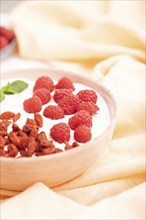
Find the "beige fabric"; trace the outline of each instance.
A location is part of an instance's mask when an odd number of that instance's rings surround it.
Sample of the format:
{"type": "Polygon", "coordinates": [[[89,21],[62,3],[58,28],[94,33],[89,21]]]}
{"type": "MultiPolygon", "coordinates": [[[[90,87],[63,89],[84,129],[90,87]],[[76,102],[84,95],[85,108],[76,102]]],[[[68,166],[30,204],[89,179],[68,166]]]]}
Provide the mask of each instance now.
{"type": "MultiPolygon", "coordinates": [[[[18,38],[20,55],[29,58],[34,58],[43,60],[60,59],[65,59],[69,60],[74,59],[76,60],[93,58],[104,59],[110,56],[123,53],[127,53],[144,60],[144,47],[143,43],[144,37],[140,32],[140,28],[131,24],[129,19],[125,21],[125,20],[130,13],[138,9],[140,16],[144,15],[144,1],[141,1],[139,8],[135,3],[128,1],[128,8],[130,4],[130,12],[126,11],[119,17],[115,15],[118,9],[121,10],[121,4],[124,10],[125,7],[125,2],[120,1],[120,7],[112,1],[111,5],[107,1],[107,3],[100,1],[76,1],[32,1],[25,3],[13,12],[12,19],[13,26],[18,38]],[[114,5],[113,9],[109,9],[114,5]]],[[[142,23],[144,18],[142,17],[141,18],[142,23]]]]}
{"type": "Polygon", "coordinates": [[[98,219],[102,220],[108,219],[112,220],[123,219],[129,220],[130,219],[135,220],[140,219],[144,219],[144,211],[145,207],[143,202],[145,198],[144,191],[145,187],[143,183],[133,189],[127,191],[111,198],[108,198],[90,207],[84,207],[64,197],[62,197],[50,190],[45,186],[40,183],[35,184],[35,185],[16,197],[7,201],[2,205],[1,214],[2,219],[16,220],[25,219],[33,220],[40,219],[46,220],[51,219],[98,219]],[[23,197],[23,202],[21,201],[23,197]]]}
{"type": "Polygon", "coordinates": [[[144,61],[145,55],[144,22],[144,15],[145,1],[43,1],[27,1],[14,10],[11,16],[11,21],[17,37],[19,45],[19,53],[22,57],[47,61],[50,67],[60,69],[64,69],[70,71],[74,71],[78,74],[88,76],[101,83],[111,90],[115,97],[117,104],[117,121],[112,141],[108,151],[99,162],[97,162],[81,176],[63,185],[56,187],[51,190],[41,183],[37,183],[22,193],[2,190],[2,194],[7,196],[19,194],[1,203],[1,213],[2,219],[106,219],[145,220],[145,210],[144,206],[145,200],[144,194],[145,180],[145,66],[144,61]]]}

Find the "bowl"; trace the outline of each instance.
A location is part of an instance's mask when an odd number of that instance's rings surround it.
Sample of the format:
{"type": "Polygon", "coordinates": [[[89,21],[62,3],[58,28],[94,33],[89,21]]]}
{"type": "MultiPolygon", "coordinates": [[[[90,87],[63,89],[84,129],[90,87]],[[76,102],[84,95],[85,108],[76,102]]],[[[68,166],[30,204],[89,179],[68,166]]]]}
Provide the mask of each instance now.
{"type": "Polygon", "coordinates": [[[14,51],[16,47],[16,39],[14,38],[7,46],[0,50],[0,55],[1,59],[3,59],[11,55],[14,51]]]}
{"type": "Polygon", "coordinates": [[[0,55],[1,59],[5,58],[13,53],[14,50],[16,46],[16,38],[14,33],[9,27],[5,27],[5,24],[4,26],[0,26],[0,35],[1,39],[0,44],[1,44],[0,51],[0,55]]]}
{"type": "Polygon", "coordinates": [[[41,182],[45,184],[50,187],[54,187],[69,181],[75,178],[80,175],[88,169],[96,160],[100,160],[101,156],[109,146],[110,141],[112,136],[115,124],[116,108],[115,102],[111,92],[98,83],[87,78],[81,77],[76,74],[63,71],[59,71],[46,69],[31,69],[29,70],[22,70],[11,72],[3,73],[1,77],[2,80],[5,79],[7,80],[15,78],[24,78],[32,80],[36,80],[40,76],[45,75],[50,77],[54,80],[57,80],[61,77],[65,75],[69,77],[73,82],[77,82],[87,86],[97,92],[103,98],[106,103],[108,107],[110,117],[110,121],[108,125],[103,132],[94,139],[78,147],[61,153],[44,156],[40,157],[22,158],[8,158],[0,157],[0,170],[1,176],[0,187],[1,189],[21,191],[26,189],[28,187],[37,182],[41,182]]]}

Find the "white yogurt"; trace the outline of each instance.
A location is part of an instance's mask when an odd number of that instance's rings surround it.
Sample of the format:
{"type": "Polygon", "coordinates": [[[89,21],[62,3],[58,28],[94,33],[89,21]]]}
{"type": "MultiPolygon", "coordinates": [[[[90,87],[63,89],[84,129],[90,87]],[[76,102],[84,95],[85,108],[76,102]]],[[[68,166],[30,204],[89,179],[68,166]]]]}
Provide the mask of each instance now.
{"type": "MultiPolygon", "coordinates": [[[[33,119],[33,114],[26,113],[23,108],[23,104],[24,100],[29,98],[32,96],[33,92],[34,81],[25,79],[23,78],[19,78],[19,80],[22,80],[28,83],[29,87],[22,92],[22,93],[11,95],[7,95],[5,96],[5,100],[0,103],[1,107],[0,108],[0,112],[2,113],[6,111],[10,111],[16,113],[20,112],[21,114],[21,118],[15,123],[21,128],[25,123],[28,117],[33,119]]],[[[109,126],[110,122],[110,115],[108,107],[104,99],[97,93],[98,98],[97,100],[97,104],[100,109],[97,113],[97,114],[93,116],[92,137],[93,140],[97,137],[109,126]]],[[[51,139],[50,134],[50,130],[53,125],[61,122],[65,122],[68,123],[69,118],[73,116],[74,115],[69,115],[65,116],[65,118],[57,120],[52,120],[43,116],[43,110],[49,105],[57,105],[57,103],[51,97],[51,101],[43,106],[41,112],[40,112],[43,118],[43,127],[38,131],[45,131],[46,135],[47,135],[48,139],[51,139]]],[[[72,93],[77,94],[80,90],[89,89],[93,89],[85,85],[78,83],[74,83],[75,91],[72,93]]],[[[54,141],[55,146],[61,148],[59,149],[64,149],[65,144],[60,144],[54,141]]],[[[75,142],[74,141],[73,135],[74,131],[71,130],[71,137],[69,143],[75,142]]],[[[1,86],[5,86],[8,82],[8,80],[2,80],[1,82],[1,86]]],[[[10,80],[10,82],[15,81],[13,80],[18,80],[18,78],[16,79],[10,80]]],[[[52,91],[51,95],[53,96],[54,93],[52,91]]],[[[9,126],[9,130],[11,130],[11,126],[9,126]]]]}

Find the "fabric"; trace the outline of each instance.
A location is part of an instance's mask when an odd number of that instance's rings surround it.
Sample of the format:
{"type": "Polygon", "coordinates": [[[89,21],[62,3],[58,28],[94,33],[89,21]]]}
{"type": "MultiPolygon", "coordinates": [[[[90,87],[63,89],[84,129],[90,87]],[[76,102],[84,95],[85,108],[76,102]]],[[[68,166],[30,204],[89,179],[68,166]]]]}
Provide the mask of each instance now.
{"type": "Polygon", "coordinates": [[[109,151],[104,154],[100,161],[98,161],[84,173],[77,178],[65,184],[50,189],[41,183],[37,183],[23,192],[1,190],[1,194],[7,199],[1,202],[1,218],[4,219],[70,219],[83,219],[134,220],[145,220],[145,36],[144,28],[145,22],[145,1],[119,1],[27,1],[19,5],[11,14],[10,20],[18,41],[19,55],[24,58],[42,61],[48,64],[51,68],[67,70],[91,78],[107,87],[113,94],[117,103],[117,116],[115,129],[111,143],[108,147],[109,151]]]}

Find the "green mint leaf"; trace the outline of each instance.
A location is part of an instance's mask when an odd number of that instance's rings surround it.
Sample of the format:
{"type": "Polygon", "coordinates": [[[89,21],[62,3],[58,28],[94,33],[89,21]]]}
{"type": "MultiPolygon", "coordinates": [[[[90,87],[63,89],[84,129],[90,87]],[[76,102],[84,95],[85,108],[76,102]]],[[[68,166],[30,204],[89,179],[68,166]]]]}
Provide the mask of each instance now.
{"type": "Polygon", "coordinates": [[[0,102],[2,102],[5,98],[5,96],[2,90],[0,90],[0,102]]]}
{"type": "Polygon", "coordinates": [[[13,82],[10,84],[10,90],[14,92],[15,93],[20,93],[21,92],[28,87],[28,84],[21,80],[17,80],[13,82]]]}
{"type": "Polygon", "coordinates": [[[14,92],[11,88],[11,85],[9,81],[7,84],[7,85],[2,87],[2,92],[5,94],[15,94],[15,90],[14,92]]]}
{"type": "Polygon", "coordinates": [[[7,95],[11,95],[22,92],[22,91],[28,87],[28,84],[21,80],[18,80],[14,81],[12,83],[8,82],[6,86],[3,86],[0,90],[0,102],[2,102],[5,98],[5,94],[7,95]]]}

